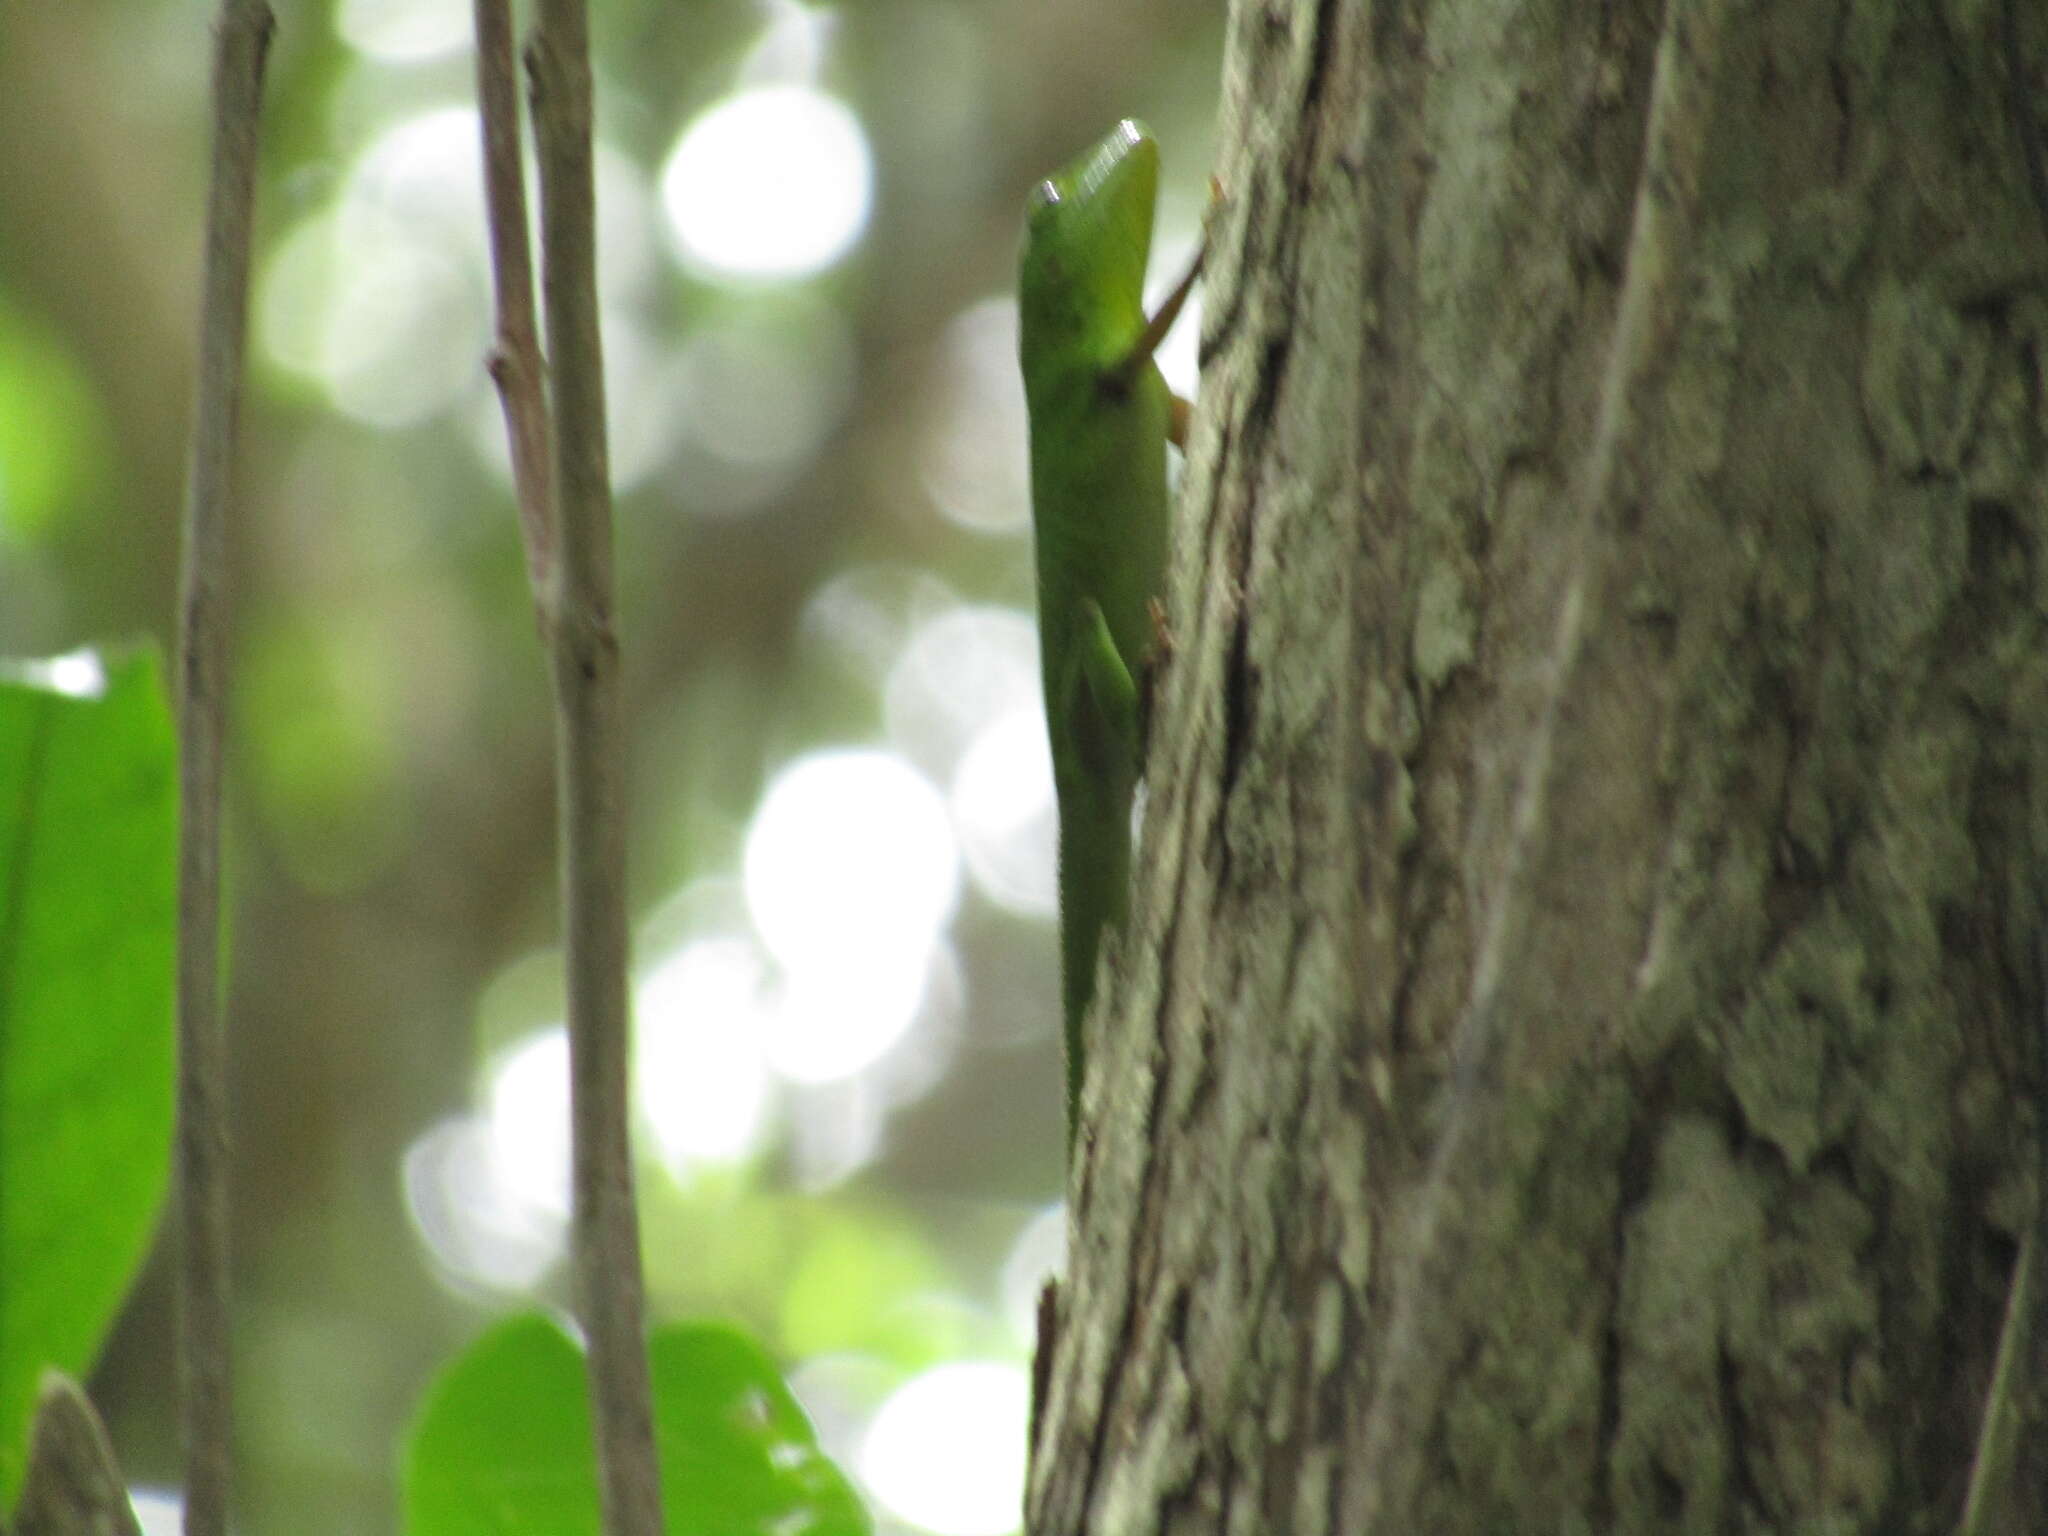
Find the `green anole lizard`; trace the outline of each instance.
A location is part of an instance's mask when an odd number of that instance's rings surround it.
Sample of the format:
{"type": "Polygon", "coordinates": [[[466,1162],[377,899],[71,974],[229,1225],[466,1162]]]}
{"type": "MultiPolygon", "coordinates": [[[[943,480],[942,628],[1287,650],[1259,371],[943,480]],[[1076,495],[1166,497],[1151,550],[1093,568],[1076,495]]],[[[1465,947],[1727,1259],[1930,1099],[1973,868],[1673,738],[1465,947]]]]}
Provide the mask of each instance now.
{"type": "Polygon", "coordinates": [[[1062,986],[1068,1140],[1077,1123],[1084,1066],[1083,1028],[1103,931],[1125,921],[1129,896],[1132,801],[1142,757],[1143,676],[1160,624],[1169,518],[1165,445],[1183,439],[1187,405],[1171,394],[1153,358],[1199,274],[1201,256],[1154,316],[1146,317],[1142,292],[1152,233],[1158,173],[1158,144],[1142,126],[1127,119],[1084,156],[1034,190],[1019,275],[1020,356],[1028,409],[1042,671],[1057,800],[1062,986]]]}

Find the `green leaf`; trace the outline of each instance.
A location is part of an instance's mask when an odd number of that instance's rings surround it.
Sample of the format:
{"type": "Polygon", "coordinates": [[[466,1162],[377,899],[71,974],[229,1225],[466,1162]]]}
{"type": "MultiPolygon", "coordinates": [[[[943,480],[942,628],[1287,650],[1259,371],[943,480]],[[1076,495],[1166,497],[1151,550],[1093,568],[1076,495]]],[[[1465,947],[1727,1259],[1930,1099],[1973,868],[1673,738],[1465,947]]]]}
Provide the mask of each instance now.
{"type": "Polygon", "coordinates": [[[562,1536],[598,1536],[599,1516],[583,1358],[578,1348],[553,1322],[535,1315],[522,1315],[487,1332],[445,1368],[430,1389],[405,1451],[403,1500],[406,1531],[414,1536],[530,1532],[562,1536]]]}
{"type": "Polygon", "coordinates": [[[718,1533],[802,1531],[807,1536],[864,1536],[872,1527],[843,1473],[819,1450],[813,1429],[768,1356],[750,1335],[725,1325],[674,1324],[655,1331],[650,1340],[650,1362],[668,1529],[672,1536],[714,1536],[718,1533]]]}
{"type": "Polygon", "coordinates": [[[61,691],[32,677],[98,676],[99,661],[83,655],[0,678],[0,1509],[12,1504],[23,1469],[24,1435],[43,1368],[86,1375],[147,1248],[168,1178],[173,1109],[173,1050],[175,773],[172,729],[154,656],[141,654],[106,663],[104,686],[91,698],[61,691]]]}
{"type": "MultiPolygon", "coordinates": [[[[546,1318],[526,1314],[493,1328],[446,1368],[428,1393],[404,1453],[404,1528],[409,1536],[597,1536],[599,1515],[583,1358],[578,1346],[546,1318]]],[[[747,1335],[722,1325],[691,1324],[656,1330],[648,1347],[668,1536],[748,1536],[801,1531],[806,1536],[866,1536],[871,1525],[843,1475],[818,1449],[813,1431],[763,1350],[747,1335]]]]}

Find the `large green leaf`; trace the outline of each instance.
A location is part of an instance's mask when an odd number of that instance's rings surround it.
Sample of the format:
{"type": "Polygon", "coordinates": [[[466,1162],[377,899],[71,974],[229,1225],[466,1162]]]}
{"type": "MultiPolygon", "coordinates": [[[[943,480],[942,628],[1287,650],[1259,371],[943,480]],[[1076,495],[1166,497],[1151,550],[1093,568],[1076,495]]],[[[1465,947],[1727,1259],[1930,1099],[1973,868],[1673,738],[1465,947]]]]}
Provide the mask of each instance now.
{"type": "Polygon", "coordinates": [[[83,696],[47,685],[51,678],[91,681],[101,664],[85,656],[0,677],[0,1510],[11,1505],[22,1472],[25,1432],[41,1370],[51,1366],[82,1377],[90,1367],[147,1246],[168,1177],[173,1108],[173,1025],[175,780],[173,734],[154,657],[142,653],[106,664],[104,686],[83,696]]]}
{"type": "MultiPolygon", "coordinates": [[[[406,1536],[597,1536],[599,1514],[583,1355],[554,1322],[528,1314],[495,1327],[448,1366],[430,1389],[404,1452],[404,1515],[406,1536]]],[[[807,1536],[865,1536],[871,1525],[844,1477],[818,1448],[811,1427],[764,1352],[749,1337],[727,1326],[695,1324],[658,1329],[649,1346],[668,1536],[759,1536],[801,1531],[807,1536]]]]}

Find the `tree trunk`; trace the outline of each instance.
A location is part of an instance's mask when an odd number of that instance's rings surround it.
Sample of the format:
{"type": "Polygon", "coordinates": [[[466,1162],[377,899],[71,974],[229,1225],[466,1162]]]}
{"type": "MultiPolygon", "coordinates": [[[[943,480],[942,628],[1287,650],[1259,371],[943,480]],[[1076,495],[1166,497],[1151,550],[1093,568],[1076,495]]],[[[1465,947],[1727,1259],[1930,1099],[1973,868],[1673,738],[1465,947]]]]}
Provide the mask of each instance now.
{"type": "Polygon", "coordinates": [[[1736,5],[1730,0],[1240,4],[1232,28],[1204,380],[1178,534],[1134,911],[1098,997],[1072,1195],[1075,1227],[1027,1496],[1033,1533],[1944,1532],[1957,1529],[1975,1469],[1978,1532],[2048,1532],[2048,1330],[2008,1303],[2040,1224],[2048,1043],[2041,956],[2048,929],[2048,211],[2031,100],[2048,116],[2048,18],[2033,1],[1736,5]]]}

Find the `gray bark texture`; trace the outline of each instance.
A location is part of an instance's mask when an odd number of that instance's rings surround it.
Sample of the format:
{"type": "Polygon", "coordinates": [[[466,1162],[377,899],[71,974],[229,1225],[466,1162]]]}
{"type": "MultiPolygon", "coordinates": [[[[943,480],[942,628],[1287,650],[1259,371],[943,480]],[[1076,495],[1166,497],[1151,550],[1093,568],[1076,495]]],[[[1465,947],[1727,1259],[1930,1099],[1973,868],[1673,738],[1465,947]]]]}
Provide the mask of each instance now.
{"type": "Polygon", "coordinates": [[[2048,1532],[2048,1335],[2018,1278],[2040,1256],[2048,865],[2048,221],[2030,120],[2048,116],[2048,12],[2033,1],[1610,0],[1238,0],[1231,26],[1202,388],[1180,513],[1133,915],[1098,988],[1074,1178],[1071,1272],[1059,1295],[1026,1505],[1033,1536],[1154,1533],[2048,1532]]]}

